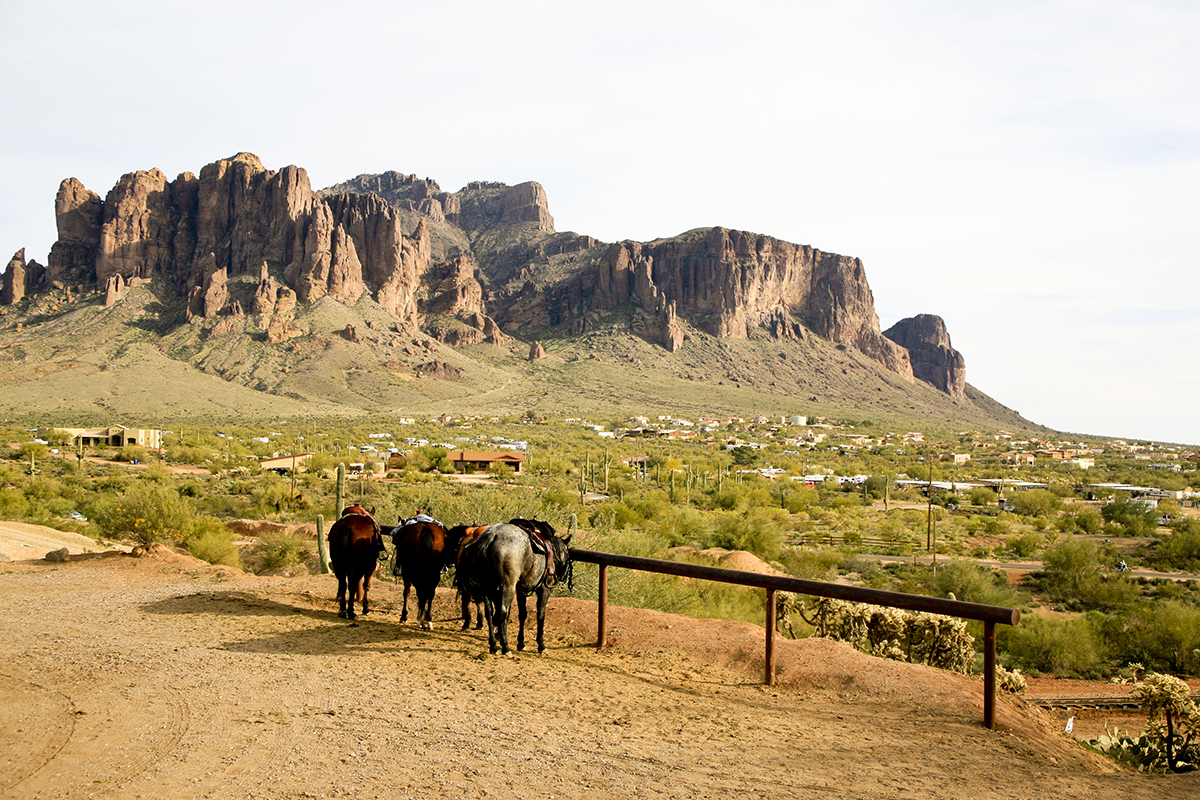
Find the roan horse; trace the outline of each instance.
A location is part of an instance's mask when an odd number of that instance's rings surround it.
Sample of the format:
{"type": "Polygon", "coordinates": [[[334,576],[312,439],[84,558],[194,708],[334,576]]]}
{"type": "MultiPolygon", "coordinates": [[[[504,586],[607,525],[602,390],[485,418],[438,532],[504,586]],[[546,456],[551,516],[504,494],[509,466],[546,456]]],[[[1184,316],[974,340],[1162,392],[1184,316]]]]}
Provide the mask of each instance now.
{"type": "Polygon", "coordinates": [[[339,604],[339,618],[356,619],[354,607],[355,599],[361,599],[362,615],[370,611],[368,596],[371,578],[375,570],[379,555],[383,549],[383,543],[378,524],[366,509],[357,503],[343,510],[342,515],[331,527],[328,534],[330,561],[338,582],[337,600],[339,604]]]}
{"type": "Polygon", "coordinates": [[[392,534],[396,557],[393,573],[401,575],[404,587],[401,623],[408,620],[407,604],[410,588],[415,587],[417,596],[417,623],[422,630],[432,630],[432,605],[442,572],[454,563],[458,548],[448,540],[445,528],[435,521],[418,520],[394,528],[392,534]]]}
{"type": "Polygon", "coordinates": [[[490,651],[509,655],[507,627],[513,601],[517,601],[519,623],[517,649],[524,650],[524,628],[527,615],[526,596],[537,593],[537,644],[539,653],[544,651],[544,625],[547,602],[553,587],[570,574],[569,539],[558,538],[549,523],[517,519],[487,527],[473,543],[463,548],[459,571],[463,588],[473,597],[483,597],[488,622],[490,651]]]}

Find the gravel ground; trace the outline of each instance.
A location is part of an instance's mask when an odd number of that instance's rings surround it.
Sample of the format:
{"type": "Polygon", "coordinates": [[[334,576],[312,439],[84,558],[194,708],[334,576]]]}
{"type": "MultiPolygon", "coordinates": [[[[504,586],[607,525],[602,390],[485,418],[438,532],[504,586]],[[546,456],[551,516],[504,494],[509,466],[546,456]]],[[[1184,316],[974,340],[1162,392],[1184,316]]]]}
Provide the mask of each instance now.
{"type": "Polygon", "coordinates": [[[762,687],[762,630],[751,625],[613,608],[609,618],[611,648],[595,651],[595,603],[560,597],[552,600],[545,655],[490,656],[483,632],[459,632],[451,591],[439,591],[431,634],[399,621],[397,587],[377,583],[372,595],[378,609],[355,624],[336,618],[332,577],[265,578],[207,565],[162,549],[139,558],[121,553],[79,554],[61,565],[30,559],[0,566],[0,798],[401,798],[434,795],[459,798],[713,798],[786,797],[890,798],[1179,798],[1200,796],[1200,775],[1150,777],[1118,771],[1059,732],[1057,721],[1002,697],[996,731],[983,729],[981,680],[868,657],[841,645],[817,639],[779,643],[779,686],[762,687]]]}

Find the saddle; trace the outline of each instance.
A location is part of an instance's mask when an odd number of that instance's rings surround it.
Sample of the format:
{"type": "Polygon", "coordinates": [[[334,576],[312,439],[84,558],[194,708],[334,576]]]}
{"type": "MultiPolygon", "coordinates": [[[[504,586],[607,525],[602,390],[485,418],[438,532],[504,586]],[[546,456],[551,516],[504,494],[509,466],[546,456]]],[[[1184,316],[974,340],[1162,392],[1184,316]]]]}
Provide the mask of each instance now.
{"type": "Polygon", "coordinates": [[[545,556],[546,564],[543,582],[550,589],[557,584],[554,549],[548,538],[554,535],[555,531],[549,523],[541,521],[521,518],[514,518],[509,522],[527,532],[531,546],[534,552],[545,556]]]}

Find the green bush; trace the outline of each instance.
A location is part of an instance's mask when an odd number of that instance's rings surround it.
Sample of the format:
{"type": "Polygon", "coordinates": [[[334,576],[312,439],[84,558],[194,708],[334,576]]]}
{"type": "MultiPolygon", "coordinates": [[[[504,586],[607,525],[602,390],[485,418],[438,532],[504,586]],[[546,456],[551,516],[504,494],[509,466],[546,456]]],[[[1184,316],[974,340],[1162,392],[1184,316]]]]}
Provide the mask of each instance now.
{"type": "Polygon", "coordinates": [[[1102,507],[1100,512],[1103,519],[1115,528],[1121,534],[1128,536],[1144,536],[1152,534],[1157,528],[1157,512],[1145,503],[1131,498],[1122,497],[1102,507]]]}
{"type": "Polygon", "coordinates": [[[281,570],[300,565],[312,557],[315,551],[315,544],[310,538],[295,535],[282,534],[262,537],[253,548],[252,552],[257,562],[259,572],[281,570]]]}
{"type": "Polygon", "coordinates": [[[1104,673],[1106,652],[1100,639],[1089,621],[1083,617],[1058,617],[1026,616],[1018,626],[998,626],[998,649],[1005,654],[1005,663],[1029,671],[1087,678],[1098,678],[1104,673]]]}
{"type": "Polygon", "coordinates": [[[154,484],[136,484],[120,495],[107,495],[100,498],[91,506],[87,515],[103,536],[112,539],[129,539],[144,545],[159,541],[177,542],[182,540],[193,514],[190,504],[172,488],[154,484]]]}
{"type": "Polygon", "coordinates": [[[1132,613],[1118,618],[1119,623],[1108,631],[1113,641],[1112,645],[1123,661],[1143,663],[1148,669],[1185,674],[1200,674],[1200,608],[1179,601],[1165,600],[1139,607],[1132,613]]]}
{"type": "Polygon", "coordinates": [[[1172,527],[1172,533],[1156,543],[1153,549],[1151,560],[1156,569],[1194,572],[1200,571],[1200,520],[1190,519],[1175,523],[1172,527]]]}
{"type": "Polygon", "coordinates": [[[190,521],[181,543],[192,555],[210,563],[241,568],[241,562],[238,548],[234,543],[235,535],[217,518],[206,516],[197,516],[190,521]]]}
{"type": "Polygon", "coordinates": [[[1011,535],[1007,537],[1005,546],[1007,551],[1017,558],[1025,560],[1032,558],[1038,552],[1043,542],[1043,536],[1037,533],[1027,532],[1027,533],[1011,535]]]}
{"type": "Polygon", "coordinates": [[[934,594],[944,597],[952,594],[959,600],[1005,607],[1017,607],[1024,604],[1026,598],[1019,592],[1009,587],[1003,572],[993,571],[964,560],[955,560],[937,569],[936,577],[932,578],[934,594]]]}
{"type": "Polygon", "coordinates": [[[781,514],[785,519],[787,514],[779,509],[761,508],[753,508],[742,513],[725,515],[718,524],[713,540],[714,545],[728,549],[748,551],[767,561],[775,560],[778,556],[783,542],[781,514]]]}
{"type": "Polygon", "coordinates": [[[978,506],[987,506],[995,501],[996,497],[996,493],[991,489],[981,486],[971,487],[966,494],[966,498],[971,505],[978,506]]]}
{"type": "Polygon", "coordinates": [[[1045,489],[1031,489],[1026,491],[1017,492],[1013,495],[1011,500],[1014,510],[1023,516],[1038,517],[1048,517],[1056,513],[1062,506],[1062,500],[1051,492],[1045,489]]]}

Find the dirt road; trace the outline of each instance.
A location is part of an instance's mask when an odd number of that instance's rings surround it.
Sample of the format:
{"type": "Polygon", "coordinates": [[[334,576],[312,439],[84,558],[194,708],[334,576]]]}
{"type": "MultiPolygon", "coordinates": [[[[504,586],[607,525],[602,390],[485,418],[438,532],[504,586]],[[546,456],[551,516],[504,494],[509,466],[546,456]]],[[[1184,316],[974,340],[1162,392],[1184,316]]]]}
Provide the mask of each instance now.
{"type": "Polygon", "coordinates": [[[1149,777],[1112,770],[1020,704],[1001,699],[996,732],[981,727],[981,681],[921,667],[870,658],[823,639],[780,643],[780,687],[761,687],[762,631],[754,626],[619,609],[609,611],[610,650],[595,651],[595,604],[570,597],[552,600],[545,656],[490,657],[481,632],[458,633],[449,591],[439,593],[432,634],[398,622],[396,587],[376,584],[378,610],[354,625],[335,617],[330,577],[260,578],[161,552],[139,558],[117,553],[74,556],[65,564],[23,560],[0,565],[0,798],[522,798],[1053,798],[1179,798],[1200,796],[1200,775],[1149,777]]]}

